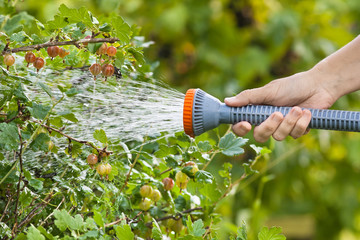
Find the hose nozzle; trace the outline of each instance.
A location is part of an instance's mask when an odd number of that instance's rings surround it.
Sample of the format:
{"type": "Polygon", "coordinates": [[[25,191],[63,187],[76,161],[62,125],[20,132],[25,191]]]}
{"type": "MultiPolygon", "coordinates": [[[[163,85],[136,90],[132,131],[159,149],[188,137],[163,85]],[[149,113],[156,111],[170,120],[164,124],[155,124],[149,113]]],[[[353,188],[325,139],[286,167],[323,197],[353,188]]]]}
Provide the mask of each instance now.
{"type": "MultiPolygon", "coordinates": [[[[216,98],[199,89],[189,89],[185,95],[183,113],[183,120],[184,130],[187,135],[194,137],[199,135],[218,126],[223,123],[228,124],[233,124],[242,121],[246,121],[254,125],[258,125],[264,121],[274,112],[281,112],[285,117],[291,109],[291,107],[281,107],[262,105],[249,105],[241,107],[230,107],[221,102],[216,98]]],[[[312,118],[308,127],[310,128],[332,130],[360,132],[360,112],[322,109],[308,109],[312,114],[312,118]]]]}

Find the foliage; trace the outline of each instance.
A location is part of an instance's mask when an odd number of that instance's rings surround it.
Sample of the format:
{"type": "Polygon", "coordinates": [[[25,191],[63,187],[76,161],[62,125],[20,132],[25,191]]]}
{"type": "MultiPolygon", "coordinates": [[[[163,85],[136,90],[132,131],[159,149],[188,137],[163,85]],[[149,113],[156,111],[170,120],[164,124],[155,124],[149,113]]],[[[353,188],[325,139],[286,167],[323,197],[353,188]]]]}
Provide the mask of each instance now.
{"type": "MultiPolygon", "coordinates": [[[[254,160],[245,162],[240,179],[231,176],[232,164],[226,161],[219,171],[211,172],[206,168],[219,155],[231,157],[243,154],[247,139],[237,137],[232,133],[217,134],[216,139],[192,139],[182,133],[159,139],[148,136],[144,142],[123,142],[119,139],[111,140],[103,129],[94,130],[93,139],[80,139],[73,137],[68,128],[80,123],[77,117],[80,112],[75,107],[66,112],[59,110],[58,106],[80,93],[77,85],[68,78],[66,71],[85,70],[87,75],[84,81],[93,81],[98,91],[102,91],[101,85],[121,86],[121,78],[132,78],[138,81],[151,81],[151,66],[146,64],[142,51],[148,44],[138,34],[140,29],[130,25],[117,15],[95,16],[85,8],[70,8],[62,4],[52,19],[44,24],[26,12],[17,12],[15,7],[16,1],[2,1],[0,42],[1,60],[10,54],[15,56],[15,65],[6,63],[8,70],[1,66],[0,137],[0,214],[1,234],[2,238],[29,239],[162,239],[166,237],[173,239],[218,239],[222,237],[218,230],[222,224],[222,216],[217,211],[220,203],[243,181],[254,175],[257,171],[253,169],[262,157],[266,157],[267,151],[255,146],[254,160]],[[87,69],[95,62],[106,65],[113,64],[118,72],[113,76],[106,74],[104,79],[92,80],[87,69]],[[34,69],[24,57],[26,52],[34,52],[38,58],[47,59],[44,67],[34,69]],[[99,53],[103,44],[117,48],[116,58],[99,53]],[[162,180],[167,177],[175,179],[177,183],[171,190],[165,190],[162,180]],[[41,101],[28,90],[33,89],[48,96],[48,100],[41,101]],[[64,46],[65,56],[52,54],[56,46],[64,46]],[[46,75],[50,80],[40,81],[42,75],[46,75]],[[144,185],[151,186],[144,192],[140,191],[144,185]],[[64,76],[59,82],[53,75],[64,76]],[[87,162],[90,155],[96,161],[87,162]],[[177,180],[178,172],[182,177],[177,180]]],[[[259,232],[259,239],[284,239],[279,228],[265,228],[259,232]]],[[[247,239],[246,229],[242,225],[239,231],[228,231],[226,235],[239,239],[247,239]]],[[[91,94],[96,94],[95,88],[91,94]]]]}

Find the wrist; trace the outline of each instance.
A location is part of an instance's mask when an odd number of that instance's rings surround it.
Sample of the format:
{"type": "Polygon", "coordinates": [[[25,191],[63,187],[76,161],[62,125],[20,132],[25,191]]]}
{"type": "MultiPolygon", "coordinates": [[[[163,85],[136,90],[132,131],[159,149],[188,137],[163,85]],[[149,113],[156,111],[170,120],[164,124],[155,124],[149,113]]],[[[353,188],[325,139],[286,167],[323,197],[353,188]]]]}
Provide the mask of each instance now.
{"type": "Polygon", "coordinates": [[[351,84],[347,82],[345,77],[340,75],[341,71],[337,68],[340,66],[332,66],[331,62],[329,62],[326,58],[321,61],[308,71],[315,84],[315,87],[319,89],[325,90],[335,101],[347,93],[351,92],[350,88],[351,84]]]}

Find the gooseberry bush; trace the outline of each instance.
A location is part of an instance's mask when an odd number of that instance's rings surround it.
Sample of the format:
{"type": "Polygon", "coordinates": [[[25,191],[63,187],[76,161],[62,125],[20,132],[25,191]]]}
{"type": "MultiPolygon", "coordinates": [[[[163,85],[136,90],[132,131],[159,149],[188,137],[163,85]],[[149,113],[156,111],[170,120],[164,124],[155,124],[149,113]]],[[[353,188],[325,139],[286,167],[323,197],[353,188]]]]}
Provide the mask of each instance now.
{"type": "MultiPolygon", "coordinates": [[[[236,136],[228,131],[222,135],[217,134],[216,140],[203,138],[192,139],[181,132],[165,137],[145,136],[143,141],[121,142],[121,139],[109,139],[101,126],[93,132],[93,139],[81,139],[74,137],[67,127],[78,124],[76,108],[63,112],[57,108],[60,103],[68,101],[79,93],[76,84],[67,77],[68,71],[79,71],[88,76],[81,81],[90,81],[117,87],[125,77],[140,81],[151,81],[153,66],[145,62],[142,49],[151,45],[139,36],[140,28],[130,25],[117,15],[101,16],[96,17],[84,8],[71,9],[62,4],[52,20],[42,23],[26,12],[16,12],[13,1],[4,1],[0,15],[1,30],[0,35],[1,68],[0,85],[0,232],[2,239],[119,239],[123,240],[142,239],[222,239],[219,230],[223,218],[217,211],[218,204],[247,177],[256,173],[253,167],[258,159],[268,153],[268,149],[252,146],[257,155],[254,159],[243,164],[244,169],[242,177],[234,180],[231,175],[232,165],[227,161],[216,173],[208,171],[209,163],[219,155],[230,157],[242,154],[247,140],[236,136]],[[40,100],[35,96],[40,92],[28,92],[35,86],[49,97],[47,101],[40,100]],[[62,81],[42,81],[44,75],[50,79],[54,75],[62,75],[62,81]]],[[[258,233],[258,239],[285,239],[278,227],[264,228],[258,233]]],[[[226,239],[248,239],[245,224],[241,224],[236,231],[226,233],[226,239]]]]}

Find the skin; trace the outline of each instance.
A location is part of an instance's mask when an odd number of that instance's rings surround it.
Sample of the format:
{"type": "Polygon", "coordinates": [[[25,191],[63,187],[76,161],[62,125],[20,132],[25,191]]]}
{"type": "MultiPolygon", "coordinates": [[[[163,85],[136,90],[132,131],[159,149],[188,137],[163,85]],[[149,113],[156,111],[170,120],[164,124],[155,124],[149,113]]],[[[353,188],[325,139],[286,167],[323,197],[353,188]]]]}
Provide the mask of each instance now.
{"type": "MultiPolygon", "coordinates": [[[[287,77],[275,80],[262,87],[243,91],[233,97],[224,99],[224,102],[230,106],[242,106],[250,104],[254,105],[259,104],[279,106],[293,106],[292,110],[285,117],[279,112],[273,113],[268,119],[258,126],[254,127],[254,139],[259,142],[266,142],[271,136],[278,141],[284,140],[288,135],[295,139],[309,132],[307,128],[311,119],[311,112],[308,110],[303,110],[300,108],[311,108],[326,109],[332,106],[336,100],[342,96],[360,89],[360,49],[360,35],[352,41],[334,53],[330,55],[317,64],[310,70],[287,77]]],[[[237,135],[242,136],[246,135],[253,127],[247,122],[240,122],[233,125],[232,129],[237,135]]]]}

